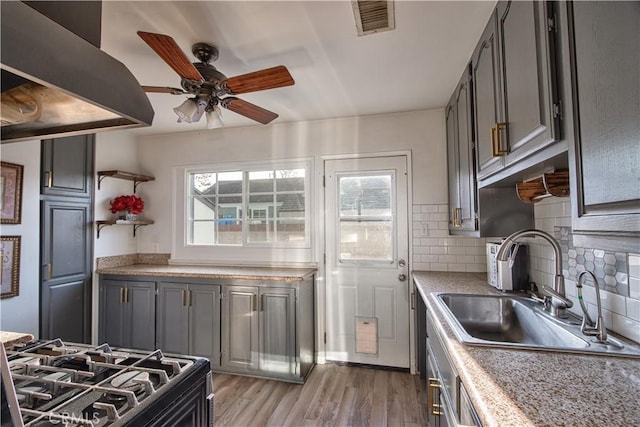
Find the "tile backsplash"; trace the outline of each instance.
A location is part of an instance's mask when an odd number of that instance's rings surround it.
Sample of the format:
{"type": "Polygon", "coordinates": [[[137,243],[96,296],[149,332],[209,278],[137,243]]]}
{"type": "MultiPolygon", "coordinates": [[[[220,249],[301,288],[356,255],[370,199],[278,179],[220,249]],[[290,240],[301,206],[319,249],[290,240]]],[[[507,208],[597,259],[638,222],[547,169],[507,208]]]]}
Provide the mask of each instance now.
{"type": "Polygon", "coordinates": [[[448,230],[448,204],[425,204],[423,205],[413,205],[412,221],[413,235],[413,270],[465,272],[486,272],[485,238],[478,238],[455,236],[450,236],[448,230]]]}

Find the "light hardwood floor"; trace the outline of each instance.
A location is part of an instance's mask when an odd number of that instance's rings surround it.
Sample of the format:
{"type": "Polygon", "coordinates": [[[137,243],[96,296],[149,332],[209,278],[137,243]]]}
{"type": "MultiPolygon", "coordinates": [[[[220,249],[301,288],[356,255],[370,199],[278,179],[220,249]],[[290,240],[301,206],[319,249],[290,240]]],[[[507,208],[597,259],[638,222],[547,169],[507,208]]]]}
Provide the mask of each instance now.
{"type": "Polygon", "coordinates": [[[425,384],[417,376],[406,373],[386,370],[325,364],[316,366],[303,386],[277,381],[214,373],[215,413],[215,425],[240,427],[271,426],[426,426],[425,384]]]}

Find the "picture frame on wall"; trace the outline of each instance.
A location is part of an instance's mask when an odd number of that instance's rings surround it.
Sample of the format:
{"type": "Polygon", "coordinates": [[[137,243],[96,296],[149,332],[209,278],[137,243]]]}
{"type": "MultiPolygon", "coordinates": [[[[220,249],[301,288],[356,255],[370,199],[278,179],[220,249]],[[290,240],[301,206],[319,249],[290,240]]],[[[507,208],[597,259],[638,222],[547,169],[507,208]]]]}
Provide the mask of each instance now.
{"type": "Polygon", "coordinates": [[[22,189],[23,181],[23,166],[21,165],[5,162],[1,162],[0,183],[0,224],[21,224],[22,189]]]}
{"type": "Polygon", "coordinates": [[[20,295],[19,293],[20,259],[21,240],[21,236],[0,236],[0,256],[1,260],[0,279],[0,298],[6,298],[20,295]]]}

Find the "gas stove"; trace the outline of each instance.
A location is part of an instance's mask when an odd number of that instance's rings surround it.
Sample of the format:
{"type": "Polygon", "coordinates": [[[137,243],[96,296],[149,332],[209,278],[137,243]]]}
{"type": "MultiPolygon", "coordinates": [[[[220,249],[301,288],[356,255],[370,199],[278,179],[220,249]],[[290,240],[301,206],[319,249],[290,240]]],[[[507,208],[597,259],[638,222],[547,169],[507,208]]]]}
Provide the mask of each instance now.
{"type": "Polygon", "coordinates": [[[40,426],[49,425],[78,426],[205,426],[212,425],[213,415],[212,378],[208,359],[188,356],[166,356],[159,350],[151,352],[126,349],[112,349],[106,344],[96,347],[84,344],[68,343],[58,339],[38,341],[25,346],[17,345],[3,351],[2,366],[2,399],[2,426],[9,425],[40,426]]]}

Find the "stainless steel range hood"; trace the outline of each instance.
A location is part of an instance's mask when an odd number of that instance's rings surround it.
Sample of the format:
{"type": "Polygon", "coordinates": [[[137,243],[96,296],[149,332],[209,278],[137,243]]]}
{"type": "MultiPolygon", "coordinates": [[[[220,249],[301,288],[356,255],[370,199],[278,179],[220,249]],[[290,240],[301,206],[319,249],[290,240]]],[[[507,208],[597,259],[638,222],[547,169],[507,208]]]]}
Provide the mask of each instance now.
{"type": "Polygon", "coordinates": [[[1,143],[63,135],[69,135],[151,125],[154,114],[151,104],[137,80],[123,64],[75,34],[23,3],[16,1],[1,1],[0,52],[0,63],[2,71],[1,122],[1,143]]]}

